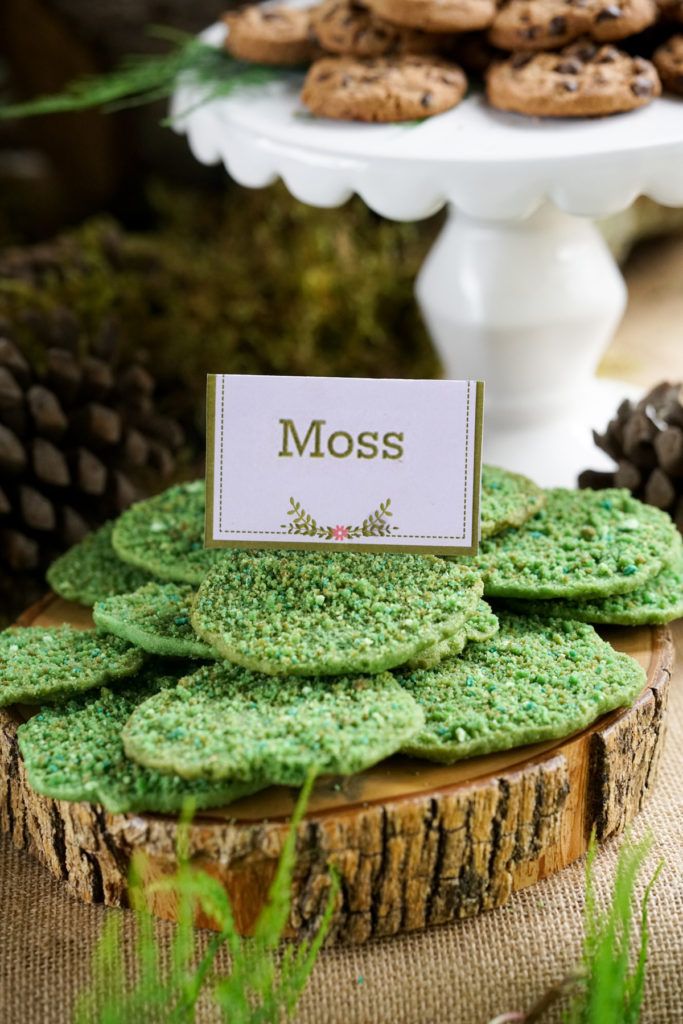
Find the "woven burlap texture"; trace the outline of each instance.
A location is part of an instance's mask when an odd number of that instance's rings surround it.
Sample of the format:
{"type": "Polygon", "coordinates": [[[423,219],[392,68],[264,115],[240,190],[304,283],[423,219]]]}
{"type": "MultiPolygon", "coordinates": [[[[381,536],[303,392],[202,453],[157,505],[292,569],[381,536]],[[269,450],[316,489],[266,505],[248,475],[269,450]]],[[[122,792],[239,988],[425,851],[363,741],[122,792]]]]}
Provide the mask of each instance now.
{"type": "MultiPolygon", "coordinates": [[[[582,863],[528,890],[515,894],[507,906],[472,920],[410,936],[375,942],[363,947],[330,949],[322,955],[300,1006],[296,1021],[306,1024],[483,1024],[503,1011],[528,1009],[550,985],[564,977],[578,961],[581,943],[584,884],[582,863]]],[[[88,981],[89,957],[107,914],[121,914],[128,954],[132,950],[134,932],[130,913],[82,905],[25,854],[17,852],[3,839],[0,844],[0,1024],[61,1024],[70,1020],[75,995],[88,981]]],[[[683,1022],[683,661],[680,657],[672,691],[665,752],[656,789],[633,829],[634,838],[651,832],[656,842],[649,869],[662,857],[666,866],[651,899],[651,946],[644,1021],[659,1024],[683,1022]]],[[[606,896],[612,880],[620,839],[602,845],[595,872],[601,897],[606,896]]],[[[220,1020],[211,1006],[203,1004],[197,1018],[201,1024],[220,1020]]],[[[172,926],[159,922],[158,934],[167,948],[172,926]]],[[[683,621],[676,626],[678,651],[683,650],[683,621]]],[[[546,1017],[549,1022],[562,1019],[559,1009],[546,1017]]]]}

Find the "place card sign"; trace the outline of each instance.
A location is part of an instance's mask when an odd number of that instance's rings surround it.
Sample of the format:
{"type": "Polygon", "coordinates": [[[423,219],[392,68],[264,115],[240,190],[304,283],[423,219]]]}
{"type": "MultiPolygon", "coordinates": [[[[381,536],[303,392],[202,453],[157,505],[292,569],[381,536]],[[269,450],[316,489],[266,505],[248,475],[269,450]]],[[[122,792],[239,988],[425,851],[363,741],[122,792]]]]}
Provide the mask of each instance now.
{"type": "Polygon", "coordinates": [[[208,377],[207,418],[207,500],[206,543],[207,547],[263,547],[409,551],[448,554],[474,554],[478,544],[483,392],[482,382],[225,375],[208,377]]]}

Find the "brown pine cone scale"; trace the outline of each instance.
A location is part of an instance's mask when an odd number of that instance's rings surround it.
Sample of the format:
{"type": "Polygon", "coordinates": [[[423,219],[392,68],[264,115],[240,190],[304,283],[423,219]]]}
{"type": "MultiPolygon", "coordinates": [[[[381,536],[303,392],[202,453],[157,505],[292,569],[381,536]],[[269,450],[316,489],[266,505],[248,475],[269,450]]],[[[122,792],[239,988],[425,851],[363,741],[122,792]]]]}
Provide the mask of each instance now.
{"type": "Polygon", "coordinates": [[[615,461],[616,467],[613,472],[585,471],[579,477],[579,487],[624,487],[645,502],[669,512],[683,533],[683,384],[662,382],[648,392],[638,403],[624,400],[602,434],[594,430],[594,439],[597,446],[615,461]]]}
{"type": "MultiPolygon", "coordinates": [[[[156,411],[154,378],[146,368],[134,365],[117,366],[110,349],[107,361],[96,354],[83,357],[61,344],[46,348],[34,365],[8,335],[10,328],[5,324],[0,342],[0,596],[18,600],[8,614],[20,609],[22,590],[31,600],[42,587],[42,573],[57,553],[83,538],[90,529],[165,483],[175,471],[177,453],[185,438],[178,422],[156,411]],[[13,594],[12,580],[20,582],[13,594]]],[[[71,321],[59,318],[61,341],[71,321]]]]}

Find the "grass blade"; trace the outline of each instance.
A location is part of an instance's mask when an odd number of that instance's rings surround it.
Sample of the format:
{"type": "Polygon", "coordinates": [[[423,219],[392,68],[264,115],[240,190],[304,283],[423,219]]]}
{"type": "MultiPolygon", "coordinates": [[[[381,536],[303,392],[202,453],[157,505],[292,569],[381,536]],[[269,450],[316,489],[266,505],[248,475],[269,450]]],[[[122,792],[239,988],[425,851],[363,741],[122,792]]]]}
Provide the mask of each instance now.
{"type": "Polygon", "coordinates": [[[609,908],[603,913],[598,912],[595,894],[594,869],[597,847],[595,836],[591,836],[586,867],[585,929],[583,951],[583,981],[564,1018],[567,1024],[638,1024],[642,1010],[648,943],[648,905],[653,886],[659,874],[661,865],[656,870],[646,889],[641,906],[641,929],[638,958],[635,968],[631,971],[631,941],[633,921],[633,897],[638,877],[651,848],[651,840],[647,839],[635,846],[627,842],[621,847],[609,908]]]}
{"type": "Polygon", "coordinates": [[[110,915],[93,957],[91,987],[79,997],[73,1020],[77,1024],[127,1024],[163,1019],[166,1024],[194,1024],[197,1002],[209,985],[217,1007],[228,1024],[278,1024],[290,1018],[309,978],[330,928],[339,890],[338,877],[332,873],[328,898],[314,937],[300,944],[287,946],[279,963],[279,945],[288,923],[291,906],[291,889],[296,857],[297,830],[306,809],[315,779],[311,772],[297,800],[265,906],[258,918],[253,939],[238,935],[230,900],[219,881],[192,864],[189,826],[194,808],[188,804],[179,821],[176,854],[178,866],[173,876],[145,885],[147,866],[143,857],[132,861],[129,882],[130,903],[136,914],[137,940],[135,946],[137,968],[135,985],[127,981],[121,948],[121,915],[110,915]],[[159,941],[147,903],[149,896],[171,892],[177,900],[177,923],[170,947],[171,969],[162,977],[159,941]],[[194,921],[198,906],[221,930],[209,941],[203,955],[198,957],[194,921]],[[230,970],[223,978],[211,976],[218,952],[225,944],[231,956],[230,970]]]}

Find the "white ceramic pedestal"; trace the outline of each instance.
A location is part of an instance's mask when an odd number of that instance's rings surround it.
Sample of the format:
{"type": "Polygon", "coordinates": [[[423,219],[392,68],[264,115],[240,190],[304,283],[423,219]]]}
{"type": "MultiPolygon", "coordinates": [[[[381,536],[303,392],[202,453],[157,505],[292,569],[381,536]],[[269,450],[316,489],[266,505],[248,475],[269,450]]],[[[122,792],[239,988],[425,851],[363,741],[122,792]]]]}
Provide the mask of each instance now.
{"type": "Polygon", "coordinates": [[[446,376],[486,380],[486,460],[509,468],[529,472],[548,483],[574,483],[577,471],[603,461],[593,444],[590,428],[607,419],[626,390],[626,385],[599,385],[594,376],[599,357],[622,315],[626,301],[625,284],[599,232],[590,220],[569,216],[547,204],[527,219],[488,222],[453,210],[419,276],[416,291],[429,330],[442,359],[446,376]]]}
{"type": "MultiPolygon", "coordinates": [[[[683,101],[663,98],[640,111],[610,118],[578,121],[536,120],[492,111],[481,95],[472,95],[454,110],[416,125],[365,125],[312,119],[298,103],[301,76],[284,72],[281,79],[197,107],[199,94],[189,81],[177,90],[171,109],[177,131],[185,132],[194,155],[205,164],[221,162],[240,184],[261,188],[281,177],[293,195],[305,202],[324,207],[340,205],[356,192],[377,213],[398,220],[420,220],[448,204],[451,214],[417,280],[417,298],[448,377],[484,379],[486,384],[484,457],[490,462],[530,473],[545,485],[572,485],[580,468],[601,468],[602,456],[592,443],[591,427],[602,428],[628,386],[595,380],[595,368],[622,315],[627,295],[620,273],[591,219],[627,208],[640,193],[671,206],[683,205],[683,101]]],[[[219,46],[225,29],[214,25],[204,37],[219,46]]]]}

